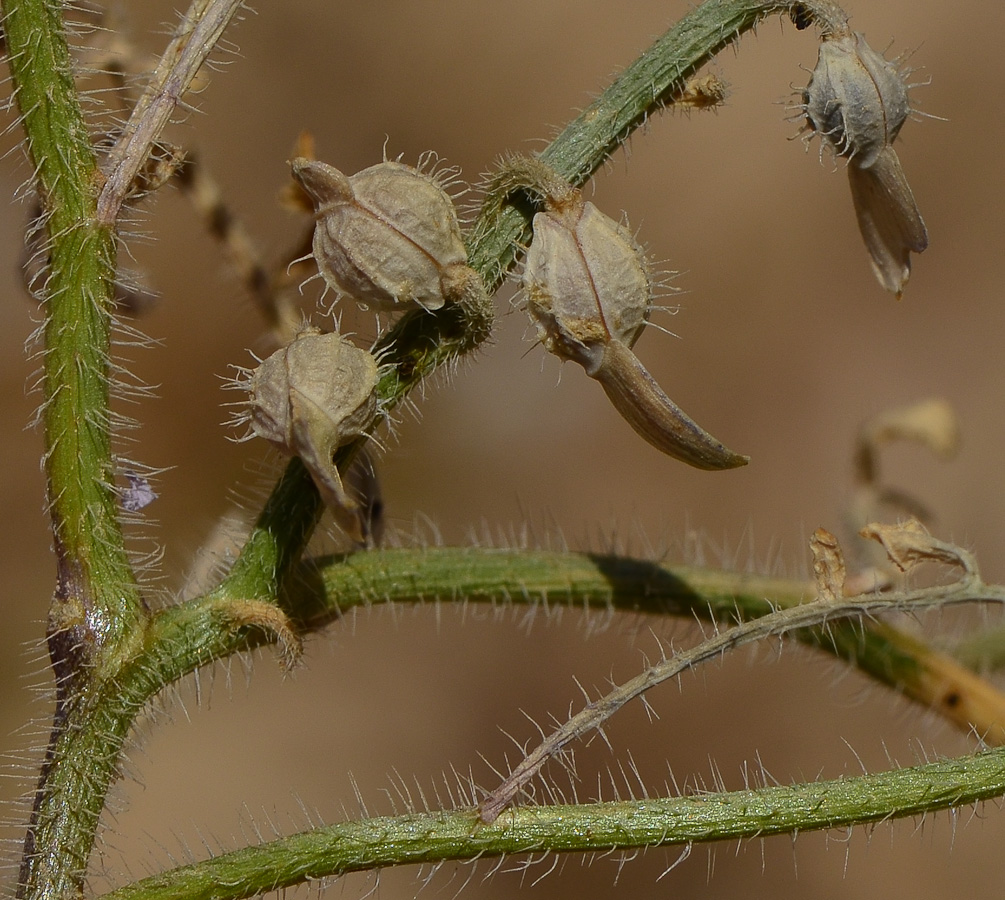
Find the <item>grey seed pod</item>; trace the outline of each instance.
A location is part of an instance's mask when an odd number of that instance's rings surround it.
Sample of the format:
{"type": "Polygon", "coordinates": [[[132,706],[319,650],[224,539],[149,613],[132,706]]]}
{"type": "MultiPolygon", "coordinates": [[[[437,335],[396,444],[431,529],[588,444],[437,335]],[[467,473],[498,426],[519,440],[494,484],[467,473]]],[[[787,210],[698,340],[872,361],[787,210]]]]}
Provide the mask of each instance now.
{"type": "Polygon", "coordinates": [[[839,155],[851,158],[861,167],[868,167],[875,161],[882,149],[892,143],[910,112],[906,83],[894,65],[870,47],[860,33],[847,33],[824,38],[820,45],[818,61],[804,94],[805,110],[809,124],[839,155]]]}
{"type": "Polygon", "coordinates": [[[456,267],[466,267],[467,258],[453,201],[433,177],[398,162],[383,162],[349,177],[328,164],[298,157],[291,162],[293,176],[313,200],[317,221],[312,248],[321,274],[330,286],[364,304],[383,309],[421,307],[432,311],[441,308],[447,300],[454,300],[451,291],[456,267]]]}
{"type": "Polygon", "coordinates": [[[582,365],[589,376],[594,375],[602,360],[604,346],[613,339],[631,347],[645,326],[651,305],[651,285],[644,254],[627,230],[597,209],[591,202],[583,202],[578,192],[571,204],[537,213],[533,220],[534,238],[526,258],[523,280],[528,312],[537,325],[541,341],[549,352],[582,365]]]}
{"type": "Polygon", "coordinates": [[[378,413],[377,393],[378,366],[374,357],[335,333],[323,334],[313,328],[301,332],[292,343],[272,354],[253,371],[250,383],[251,430],[285,454],[299,456],[311,475],[326,505],[331,508],[341,526],[357,541],[363,540],[354,500],[347,494],[333,459],[336,449],[368,433],[378,413]]]}
{"type": "Polygon", "coordinates": [[[922,253],[928,246],[927,230],[892,144],[910,112],[906,83],[896,67],[871,48],[860,33],[844,33],[825,37],[820,46],[818,62],[803,96],[808,125],[836,154],[849,158],[848,172],[857,220],[876,275],[883,287],[901,296],[910,274],[910,252],[922,253]]]}
{"type": "Polygon", "coordinates": [[[700,469],[727,469],[747,464],[748,458],[731,452],[683,413],[660,388],[631,350],[646,323],[651,307],[651,283],[644,254],[629,232],[575,192],[559,200],[549,197],[545,210],[534,215],[534,238],[527,255],[522,283],[529,313],[537,325],[541,342],[553,355],[579,363],[588,375],[600,382],[613,405],[639,435],[662,452],[700,469]]]}

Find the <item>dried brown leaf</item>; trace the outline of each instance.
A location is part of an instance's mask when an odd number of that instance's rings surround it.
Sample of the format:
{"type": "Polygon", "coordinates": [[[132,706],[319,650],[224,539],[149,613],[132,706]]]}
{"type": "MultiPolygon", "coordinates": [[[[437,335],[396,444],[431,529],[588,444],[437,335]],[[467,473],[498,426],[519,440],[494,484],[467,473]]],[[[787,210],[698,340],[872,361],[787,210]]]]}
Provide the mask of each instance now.
{"type": "Polygon", "coordinates": [[[843,596],[846,574],[845,560],[837,539],[832,533],[821,527],[816,529],[810,539],[810,546],[813,557],[813,568],[819,599],[837,602],[843,596]]]}
{"type": "Polygon", "coordinates": [[[921,563],[930,562],[962,569],[968,579],[979,579],[976,561],[971,554],[956,545],[935,539],[919,520],[912,518],[905,522],[894,525],[871,523],[860,531],[861,536],[875,540],[881,544],[892,562],[903,572],[907,572],[921,563]]]}

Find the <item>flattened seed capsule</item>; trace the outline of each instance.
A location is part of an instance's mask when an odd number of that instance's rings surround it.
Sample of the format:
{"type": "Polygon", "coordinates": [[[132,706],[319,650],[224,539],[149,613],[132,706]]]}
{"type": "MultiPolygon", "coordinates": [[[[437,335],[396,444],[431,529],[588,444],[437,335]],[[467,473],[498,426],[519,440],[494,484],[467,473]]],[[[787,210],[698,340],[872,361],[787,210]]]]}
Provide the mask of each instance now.
{"type": "Polygon", "coordinates": [[[892,144],[910,113],[906,82],[893,64],[871,48],[859,32],[826,36],[820,46],[818,61],[803,97],[807,123],[836,154],[848,158],[848,173],[857,220],[876,275],[883,287],[900,297],[909,278],[911,266],[910,254],[923,252],[929,243],[926,227],[892,144]]]}
{"type": "Polygon", "coordinates": [[[745,465],[749,458],[734,453],[696,424],[662,391],[631,349],[647,322],[652,302],[652,286],[644,253],[626,229],[582,199],[578,191],[568,191],[559,199],[547,195],[545,210],[534,215],[534,239],[528,251],[523,280],[528,311],[537,326],[540,339],[545,348],[562,359],[579,363],[589,376],[600,382],[614,407],[639,435],[660,451],[699,469],[726,469],[745,465]]]}

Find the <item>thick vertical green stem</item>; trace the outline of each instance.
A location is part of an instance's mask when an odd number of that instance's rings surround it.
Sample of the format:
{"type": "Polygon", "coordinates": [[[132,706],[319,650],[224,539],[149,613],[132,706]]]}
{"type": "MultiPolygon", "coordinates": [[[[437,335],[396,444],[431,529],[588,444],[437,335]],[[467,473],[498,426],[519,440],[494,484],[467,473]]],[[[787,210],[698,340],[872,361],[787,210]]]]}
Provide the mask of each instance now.
{"type": "Polygon", "coordinates": [[[94,225],[95,189],[100,176],[78,103],[60,13],[62,4],[48,0],[4,0],[4,21],[12,79],[40,197],[49,258],[42,299],[45,308],[43,406],[46,450],[45,464],[59,578],[51,614],[51,630],[73,646],[77,661],[101,665],[100,653],[130,634],[144,610],[125,552],[114,488],[109,426],[109,338],[116,253],[114,231],[94,225]]]}
{"type": "Polygon", "coordinates": [[[94,224],[95,190],[100,177],[77,98],[61,14],[63,5],[53,0],[3,0],[4,26],[14,93],[20,111],[41,204],[49,264],[41,298],[45,309],[43,403],[47,488],[57,566],[57,584],[49,614],[48,644],[58,687],[55,724],[26,839],[18,890],[22,896],[62,897],[78,892],[115,760],[91,728],[90,692],[128,651],[146,612],[127,558],[118,517],[109,428],[109,363],[111,296],[116,257],[114,230],[94,224]]]}

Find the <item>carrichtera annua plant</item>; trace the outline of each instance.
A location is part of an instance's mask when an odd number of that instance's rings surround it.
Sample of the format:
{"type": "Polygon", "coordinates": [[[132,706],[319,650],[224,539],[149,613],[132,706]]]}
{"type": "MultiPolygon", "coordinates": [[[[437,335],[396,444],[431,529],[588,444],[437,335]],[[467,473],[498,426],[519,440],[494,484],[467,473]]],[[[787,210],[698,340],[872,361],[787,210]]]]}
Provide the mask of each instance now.
{"type": "MultiPolygon", "coordinates": [[[[350,821],[248,846],[121,885],[107,900],[235,900],[361,870],[528,854],[590,853],[803,832],[912,816],[1005,795],[1005,698],[989,684],[928,645],[878,621],[883,614],[965,603],[1005,601],[1005,589],[985,584],[970,554],[931,536],[920,523],[866,526],[888,557],[871,567],[851,565],[838,541],[824,529],[813,535],[814,582],[783,581],[621,557],[525,550],[371,548],[380,497],[363,451],[427,377],[480,347],[494,335],[494,295],[508,276],[520,277],[523,301],[545,349],[597,379],[626,423],[662,453],[704,470],[727,470],[747,463],[682,412],[645,369],[633,350],[653,308],[653,277],[635,235],[584,198],[580,189],[654,111],[669,105],[715,106],[723,93],[700,69],[767,16],[780,15],[820,36],[819,58],[802,99],[806,128],[846,161],[859,225],[880,285],[900,296],[928,235],[893,145],[911,109],[904,80],[829,1],[710,0],[695,7],[640,56],[542,151],[531,158],[506,154],[484,183],[479,217],[466,229],[437,165],[385,160],[348,177],[301,146],[290,165],[301,202],[313,212],[313,257],[320,276],[342,303],[359,302],[381,317],[375,346],[309,322],[291,330],[283,304],[285,282],[239,255],[249,242],[222,228],[218,202],[199,190],[195,159],[163,144],[161,134],[243,4],[240,0],[194,0],[124,121],[95,133],[84,115],[67,36],[70,5],[54,0],[2,0],[4,46],[37,203],[34,289],[44,311],[41,425],[56,578],[45,635],[56,687],[51,734],[26,828],[15,893],[26,900],[65,900],[85,894],[99,821],[138,717],[172,683],[230,656],[275,642],[290,667],[302,656],[301,638],[356,606],[377,602],[559,603],[709,620],[714,633],[688,650],[670,654],[561,723],[495,784],[463,783],[449,807],[350,821]],[[130,558],[125,527],[153,494],[137,468],[114,455],[109,397],[116,368],[111,339],[118,317],[136,309],[119,284],[123,215],[151,189],[175,181],[203,207],[283,346],[235,379],[247,427],[290,459],[225,575],[200,595],[170,603],[139,579],[130,558]],[[989,748],[965,757],[843,779],[611,802],[539,802],[556,795],[533,787],[549,760],[570,762],[570,746],[660,682],[745,643],[785,635],[820,648],[980,735],[989,748]],[[302,558],[326,506],[360,549],[334,557],[302,558]],[[921,563],[941,565],[943,577],[919,589],[895,574],[921,563]]],[[[916,413],[898,419],[933,443],[931,420],[916,413]]],[[[875,488],[871,465],[862,486],[875,488]]]]}

